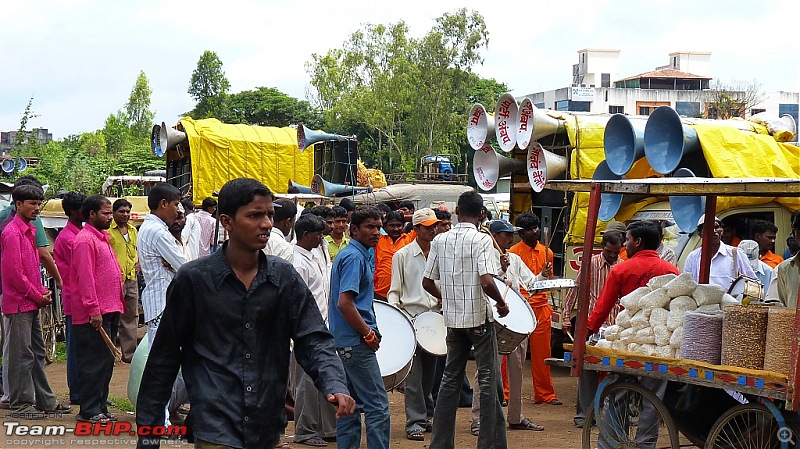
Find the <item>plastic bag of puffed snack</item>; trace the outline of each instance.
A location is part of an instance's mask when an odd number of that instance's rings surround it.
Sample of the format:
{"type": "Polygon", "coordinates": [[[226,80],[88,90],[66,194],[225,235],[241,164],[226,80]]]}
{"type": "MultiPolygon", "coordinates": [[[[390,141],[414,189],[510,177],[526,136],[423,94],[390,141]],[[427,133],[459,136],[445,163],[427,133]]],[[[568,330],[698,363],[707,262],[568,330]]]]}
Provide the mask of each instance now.
{"type": "Polygon", "coordinates": [[[631,352],[638,352],[638,350],[640,346],[638,343],[631,343],[627,345],[627,350],[631,352]]]}
{"type": "Polygon", "coordinates": [[[655,355],[656,350],[656,346],[653,344],[641,344],[639,347],[637,352],[648,356],[652,356],[655,355]]]}
{"type": "Polygon", "coordinates": [[[652,291],[647,287],[640,287],[620,299],[620,305],[626,309],[632,316],[642,308],[639,304],[640,299],[652,291]]]}
{"type": "Polygon", "coordinates": [[[689,296],[680,296],[671,300],[669,304],[669,310],[672,311],[678,310],[681,311],[689,311],[697,309],[697,304],[693,298],[689,296]]]}
{"type": "Polygon", "coordinates": [[[649,319],[652,309],[641,309],[636,314],[631,317],[631,326],[641,328],[645,327],[649,327],[649,319]]]}
{"type": "Polygon", "coordinates": [[[721,304],[707,304],[697,308],[695,311],[702,312],[712,312],[719,311],[721,310],[720,305],[721,304]]]}
{"type": "Polygon", "coordinates": [[[714,284],[699,284],[692,293],[692,296],[699,307],[711,304],[719,304],[722,302],[722,298],[726,291],[724,287],[714,284]]]}
{"type": "Polygon", "coordinates": [[[612,342],[608,340],[604,339],[600,339],[595,346],[599,348],[612,348],[612,342]]]}
{"type": "Polygon", "coordinates": [[[616,317],[615,323],[622,328],[627,328],[631,327],[630,321],[632,316],[629,311],[626,309],[619,312],[616,317]]]}
{"type": "Polygon", "coordinates": [[[637,331],[634,338],[634,342],[641,344],[639,345],[650,344],[655,344],[655,337],[652,328],[648,327],[647,328],[641,329],[637,331]]]}
{"type": "Polygon", "coordinates": [[[605,329],[604,336],[605,340],[613,341],[618,340],[622,331],[619,325],[611,325],[605,329]]]}
{"type": "Polygon", "coordinates": [[[612,342],[612,349],[617,350],[623,351],[627,351],[628,346],[629,345],[621,340],[617,340],[612,342]]]}
{"type": "Polygon", "coordinates": [[[667,345],[668,346],[656,346],[655,350],[653,355],[655,356],[667,358],[673,358],[674,356],[674,349],[667,345]]]}
{"type": "Polygon", "coordinates": [[[732,305],[739,305],[741,304],[739,300],[738,300],[734,297],[726,293],[726,294],[723,295],[722,299],[721,306],[732,305]]]}
{"type": "Polygon", "coordinates": [[[670,347],[677,349],[681,348],[681,344],[683,337],[683,325],[674,330],[670,338],[669,343],[670,347]]]}
{"type": "Polygon", "coordinates": [[[639,301],[639,306],[643,309],[648,309],[665,308],[669,303],[671,299],[667,292],[665,288],[660,288],[652,291],[643,297],[639,301]]]}
{"type": "Polygon", "coordinates": [[[636,335],[636,330],[632,329],[633,328],[629,328],[627,329],[623,329],[620,333],[618,338],[626,343],[630,343],[634,341],[635,333],[636,335]]]}
{"type": "Polygon", "coordinates": [[[669,346],[670,339],[672,332],[668,329],[666,325],[659,325],[653,327],[654,342],[657,346],[669,346]]]}
{"type": "Polygon", "coordinates": [[[654,308],[651,312],[649,321],[651,327],[655,327],[661,325],[666,326],[669,313],[668,309],[660,308],[654,308]]]}
{"type": "Polygon", "coordinates": [[[686,312],[685,310],[670,310],[668,317],[667,323],[667,327],[670,331],[674,331],[678,327],[682,326],[684,321],[684,317],[686,312]]]}
{"type": "Polygon", "coordinates": [[[682,273],[678,276],[663,286],[671,298],[675,298],[681,296],[686,296],[691,294],[697,285],[694,281],[689,273],[682,273]]]}
{"type": "Polygon", "coordinates": [[[677,277],[675,274],[670,273],[663,275],[654,277],[649,280],[646,285],[652,290],[654,290],[662,287],[672,280],[677,277]]]}

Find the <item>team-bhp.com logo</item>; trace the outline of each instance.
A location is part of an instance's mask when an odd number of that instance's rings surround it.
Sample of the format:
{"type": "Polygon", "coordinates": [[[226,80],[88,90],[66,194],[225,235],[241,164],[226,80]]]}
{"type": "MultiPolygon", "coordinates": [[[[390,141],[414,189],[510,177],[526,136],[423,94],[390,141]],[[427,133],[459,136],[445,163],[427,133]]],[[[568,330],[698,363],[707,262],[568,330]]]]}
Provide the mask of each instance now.
{"type": "Polygon", "coordinates": [[[22,437],[33,436],[65,436],[69,434],[78,437],[101,436],[130,436],[178,438],[183,438],[187,433],[187,426],[140,426],[135,429],[132,423],[119,421],[103,423],[77,422],[73,428],[62,425],[22,425],[18,422],[3,422],[6,436],[22,437]]]}

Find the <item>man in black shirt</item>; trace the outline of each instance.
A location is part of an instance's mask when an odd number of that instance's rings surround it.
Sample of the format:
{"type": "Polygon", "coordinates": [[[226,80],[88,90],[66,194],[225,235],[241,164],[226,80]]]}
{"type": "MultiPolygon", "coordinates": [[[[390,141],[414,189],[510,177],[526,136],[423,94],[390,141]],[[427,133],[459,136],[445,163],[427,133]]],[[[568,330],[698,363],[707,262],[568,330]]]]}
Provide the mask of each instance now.
{"type": "MultiPolygon", "coordinates": [[[[178,368],[182,369],[192,408],[190,415],[197,447],[210,444],[234,448],[270,448],[276,445],[286,424],[284,409],[289,362],[289,339],[293,340],[296,360],[330,402],[337,405],[337,417],[354,413],[355,402],[348,394],[342,364],[334,349],[333,338],[326,328],[313,296],[293,267],[281,259],[263,254],[272,227],[270,219],[274,213],[273,196],[267,187],[253,179],[241,178],[227,182],[219,192],[220,222],[231,236],[220,251],[186,264],[178,271],[167,292],[167,304],[142,378],[137,407],[137,426],[152,426],[164,423],[164,411],[178,368]]],[[[157,438],[140,438],[138,447],[159,447],[157,438]]]]}

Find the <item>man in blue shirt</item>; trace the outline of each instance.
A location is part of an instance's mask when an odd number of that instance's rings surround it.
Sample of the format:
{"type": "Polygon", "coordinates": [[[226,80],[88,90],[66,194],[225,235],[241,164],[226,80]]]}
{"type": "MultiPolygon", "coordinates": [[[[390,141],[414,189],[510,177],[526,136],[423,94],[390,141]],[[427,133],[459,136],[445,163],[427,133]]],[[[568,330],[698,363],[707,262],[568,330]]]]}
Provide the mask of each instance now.
{"type": "Polygon", "coordinates": [[[375,353],[379,346],[381,337],[378,330],[372,303],[374,288],[373,278],[374,272],[369,260],[369,249],[376,245],[380,236],[381,214],[375,207],[363,206],[353,212],[350,229],[352,241],[337,254],[331,274],[331,286],[329,306],[329,323],[336,347],[345,369],[348,388],[359,409],[357,414],[337,418],[337,447],[341,449],[355,449],[360,447],[361,437],[361,412],[365,414],[367,444],[368,449],[385,449],[389,447],[390,429],[389,403],[375,353]]]}

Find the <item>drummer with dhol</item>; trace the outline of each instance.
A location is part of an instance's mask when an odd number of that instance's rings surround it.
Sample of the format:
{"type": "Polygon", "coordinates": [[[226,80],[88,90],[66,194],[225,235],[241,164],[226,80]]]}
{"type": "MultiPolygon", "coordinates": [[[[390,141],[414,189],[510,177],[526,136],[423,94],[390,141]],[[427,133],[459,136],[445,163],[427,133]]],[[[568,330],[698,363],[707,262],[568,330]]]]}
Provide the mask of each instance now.
{"type": "MultiPolygon", "coordinates": [[[[413,228],[416,232],[416,239],[396,252],[392,259],[392,271],[391,284],[388,293],[388,302],[404,311],[412,318],[426,312],[439,311],[441,307],[438,300],[423,289],[420,281],[422,277],[432,241],[436,234],[439,221],[431,208],[423,208],[414,212],[412,219],[413,228]]],[[[430,353],[418,346],[415,352],[410,373],[405,380],[404,396],[406,419],[406,435],[409,440],[424,441],[424,433],[431,431],[434,408],[432,393],[436,364],[436,355],[430,353]]],[[[440,336],[444,342],[445,333],[440,336]]]]}
{"type": "Polygon", "coordinates": [[[448,329],[447,342],[447,360],[434,413],[433,431],[429,449],[449,449],[453,447],[456,415],[461,384],[470,350],[473,346],[478,370],[482,409],[478,449],[505,449],[507,445],[505,422],[500,401],[498,351],[489,298],[495,300],[499,316],[507,316],[509,309],[492,277],[501,270],[495,258],[491,236],[478,232],[477,227],[483,217],[482,211],[483,199],[477,192],[471,191],[459,195],[456,210],[458,224],[450,231],[434,238],[426,265],[422,284],[426,291],[441,299],[445,323],[448,329]],[[435,284],[436,279],[440,281],[441,288],[435,284]]]}

